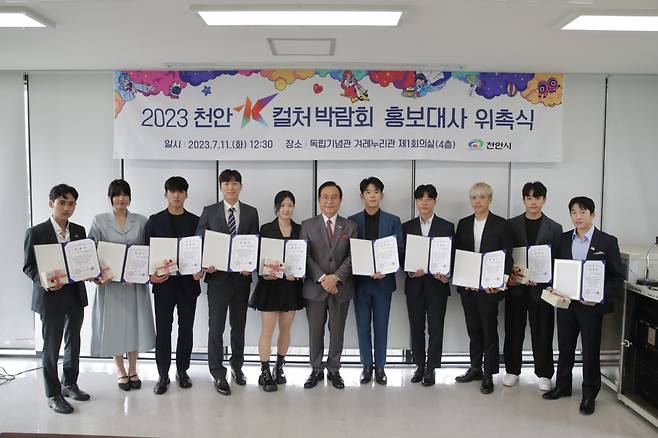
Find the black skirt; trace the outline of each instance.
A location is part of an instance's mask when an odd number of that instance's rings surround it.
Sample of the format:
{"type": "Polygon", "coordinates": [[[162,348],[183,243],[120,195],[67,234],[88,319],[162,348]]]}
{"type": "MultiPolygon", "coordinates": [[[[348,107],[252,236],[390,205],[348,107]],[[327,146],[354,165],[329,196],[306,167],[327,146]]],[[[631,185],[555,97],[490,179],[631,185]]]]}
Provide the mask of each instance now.
{"type": "Polygon", "coordinates": [[[285,279],[270,280],[266,280],[259,276],[257,285],[249,301],[249,306],[259,311],[282,312],[301,310],[304,306],[304,302],[302,292],[303,280],[289,281],[285,279]]]}

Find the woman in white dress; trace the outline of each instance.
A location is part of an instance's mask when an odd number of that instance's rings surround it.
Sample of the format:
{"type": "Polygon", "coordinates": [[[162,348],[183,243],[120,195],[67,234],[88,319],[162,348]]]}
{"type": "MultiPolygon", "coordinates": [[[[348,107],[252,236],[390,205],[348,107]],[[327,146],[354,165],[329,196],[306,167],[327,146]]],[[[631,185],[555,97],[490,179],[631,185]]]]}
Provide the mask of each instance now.
{"type": "MultiPolygon", "coordinates": [[[[116,365],[119,388],[125,391],[141,388],[141,383],[137,371],[137,357],[139,352],[149,351],[155,347],[155,332],[148,284],[139,284],[110,281],[102,283],[98,280],[93,309],[91,355],[104,357],[112,356],[116,365]],[[128,366],[127,372],[124,363],[124,356],[127,352],[128,366]]],[[[141,245],[145,244],[144,227],[147,219],[143,216],[128,211],[131,199],[130,185],[124,180],[119,179],[111,182],[108,189],[108,196],[112,206],[112,212],[104,213],[95,216],[88,235],[98,241],[102,241],[132,245],[141,245]]]]}

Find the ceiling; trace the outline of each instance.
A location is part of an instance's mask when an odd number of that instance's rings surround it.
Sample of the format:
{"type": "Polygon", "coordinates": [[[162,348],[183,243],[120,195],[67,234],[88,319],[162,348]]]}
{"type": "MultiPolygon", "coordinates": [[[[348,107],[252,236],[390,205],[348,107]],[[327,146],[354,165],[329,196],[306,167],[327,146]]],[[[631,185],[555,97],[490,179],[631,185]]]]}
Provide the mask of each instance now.
{"type": "Polygon", "coordinates": [[[27,7],[55,23],[55,28],[0,29],[0,70],[32,70],[196,69],[300,67],[418,68],[452,70],[541,72],[658,74],[658,32],[588,32],[560,31],[556,24],[575,11],[639,11],[658,10],[658,0],[404,0],[310,1],[293,3],[284,1],[134,0],[0,0],[0,7],[27,7]],[[274,7],[306,5],[397,5],[406,9],[398,28],[375,28],[305,27],[297,28],[263,27],[231,28],[209,27],[190,9],[190,5],[268,5],[274,7]],[[335,38],[334,54],[330,56],[273,56],[268,40],[272,38],[335,38]]]}

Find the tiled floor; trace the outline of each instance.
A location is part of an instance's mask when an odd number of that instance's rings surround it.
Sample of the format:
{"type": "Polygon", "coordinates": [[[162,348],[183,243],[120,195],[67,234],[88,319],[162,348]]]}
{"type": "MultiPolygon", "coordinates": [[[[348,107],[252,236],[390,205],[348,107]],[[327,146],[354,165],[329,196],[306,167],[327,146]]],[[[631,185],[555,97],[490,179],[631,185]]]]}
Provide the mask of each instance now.
{"type": "MultiPolygon", "coordinates": [[[[273,393],[265,393],[257,386],[258,366],[245,366],[248,383],[245,388],[232,384],[233,395],[226,398],[215,391],[205,363],[195,363],[189,371],[195,386],[183,391],[173,381],[166,395],[157,396],[151,391],[158,374],[153,360],[140,363],[140,373],[145,386],[139,391],[122,392],[116,387],[112,363],[108,360],[85,360],[81,365],[80,386],[93,396],[90,402],[72,402],[76,410],[72,415],[57,415],[47,407],[40,372],[29,372],[0,387],[0,431],[10,431],[196,438],[203,437],[345,437],[349,438],[386,437],[549,437],[553,438],[584,437],[656,437],[657,431],[617,401],[613,392],[604,387],[597,400],[597,411],[592,417],[579,415],[580,389],[580,370],[576,370],[573,397],[554,401],[546,401],[541,398],[531,369],[524,369],[519,386],[505,389],[500,382],[501,374],[495,378],[495,392],[488,396],[480,395],[478,383],[456,384],[453,378],[465,370],[457,368],[445,368],[437,371],[437,386],[427,388],[408,382],[413,368],[400,366],[387,369],[389,386],[359,385],[359,367],[344,367],[342,371],[346,384],[344,391],[336,390],[326,382],[311,390],[303,390],[303,383],[309,371],[305,366],[287,365],[288,384],[273,393]]],[[[0,358],[0,365],[12,373],[39,365],[36,359],[0,358]]]]}

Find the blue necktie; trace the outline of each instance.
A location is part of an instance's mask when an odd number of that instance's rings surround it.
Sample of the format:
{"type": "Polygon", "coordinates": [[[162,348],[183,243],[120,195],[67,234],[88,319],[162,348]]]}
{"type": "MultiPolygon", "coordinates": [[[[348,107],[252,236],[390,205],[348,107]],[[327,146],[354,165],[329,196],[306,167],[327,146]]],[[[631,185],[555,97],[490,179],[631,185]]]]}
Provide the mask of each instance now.
{"type": "Polygon", "coordinates": [[[236,235],[236,223],[234,214],[235,210],[235,208],[231,207],[230,209],[229,207],[229,212],[228,225],[230,234],[232,237],[236,235]]]}

